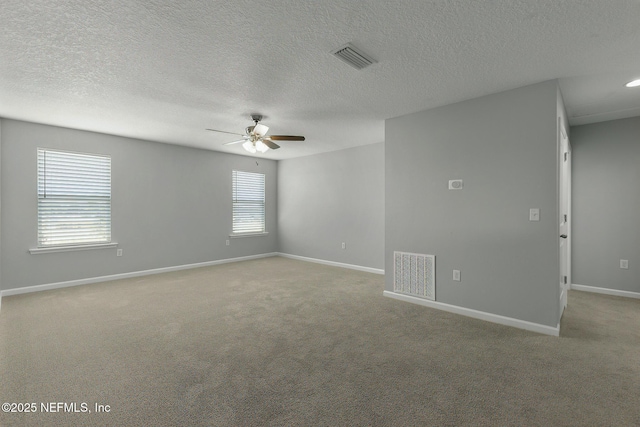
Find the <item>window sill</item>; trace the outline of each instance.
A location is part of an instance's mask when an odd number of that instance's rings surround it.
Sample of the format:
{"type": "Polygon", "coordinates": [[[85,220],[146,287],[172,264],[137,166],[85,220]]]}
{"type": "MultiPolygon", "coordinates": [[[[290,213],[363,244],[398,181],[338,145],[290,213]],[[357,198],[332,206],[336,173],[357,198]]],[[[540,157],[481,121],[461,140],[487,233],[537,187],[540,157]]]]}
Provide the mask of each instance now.
{"type": "Polygon", "coordinates": [[[29,253],[33,255],[39,254],[61,252],[78,251],[100,249],[104,249],[117,247],[118,243],[112,242],[113,243],[97,244],[84,245],[72,246],[61,246],[55,247],[37,248],[29,249],[29,253]]]}
{"type": "Polygon", "coordinates": [[[250,237],[261,236],[265,236],[269,234],[268,232],[261,232],[257,233],[237,233],[235,234],[233,233],[228,236],[231,238],[237,238],[250,237]]]}

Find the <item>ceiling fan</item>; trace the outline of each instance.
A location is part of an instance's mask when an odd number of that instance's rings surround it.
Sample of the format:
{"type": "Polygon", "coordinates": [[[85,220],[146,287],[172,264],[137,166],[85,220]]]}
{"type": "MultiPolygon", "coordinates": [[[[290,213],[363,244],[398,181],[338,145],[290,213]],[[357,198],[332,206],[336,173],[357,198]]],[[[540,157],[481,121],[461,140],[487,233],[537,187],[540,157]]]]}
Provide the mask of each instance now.
{"type": "Polygon", "coordinates": [[[245,130],[245,134],[224,131],[213,129],[207,129],[205,130],[242,136],[242,139],[226,143],[223,145],[230,145],[239,143],[243,143],[243,148],[251,153],[259,152],[263,153],[270,149],[277,149],[281,147],[273,141],[305,141],[305,136],[279,135],[266,135],[269,128],[265,125],[258,123],[262,120],[263,116],[258,114],[252,114],[251,117],[254,122],[254,126],[248,126],[245,130]]]}

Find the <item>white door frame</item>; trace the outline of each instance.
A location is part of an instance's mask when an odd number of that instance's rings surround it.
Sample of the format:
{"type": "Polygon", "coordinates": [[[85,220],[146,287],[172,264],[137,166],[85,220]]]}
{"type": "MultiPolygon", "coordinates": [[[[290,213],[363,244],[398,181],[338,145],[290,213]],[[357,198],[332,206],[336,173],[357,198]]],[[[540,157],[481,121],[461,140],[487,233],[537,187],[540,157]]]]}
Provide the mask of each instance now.
{"type": "Polygon", "coordinates": [[[560,278],[559,289],[560,293],[559,310],[559,318],[561,318],[565,307],[567,306],[567,297],[568,291],[571,287],[571,243],[572,239],[571,226],[571,147],[566,130],[560,122],[559,149],[559,233],[559,248],[560,278]],[[562,238],[563,234],[567,238],[562,238]]]}

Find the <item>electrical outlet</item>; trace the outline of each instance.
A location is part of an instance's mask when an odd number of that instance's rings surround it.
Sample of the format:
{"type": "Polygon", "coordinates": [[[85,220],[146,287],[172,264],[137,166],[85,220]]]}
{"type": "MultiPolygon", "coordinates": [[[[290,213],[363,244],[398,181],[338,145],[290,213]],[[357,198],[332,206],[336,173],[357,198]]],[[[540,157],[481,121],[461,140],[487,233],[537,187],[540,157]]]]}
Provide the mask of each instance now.
{"type": "Polygon", "coordinates": [[[628,260],[621,259],[620,262],[620,268],[623,269],[628,269],[628,260]]]}
{"type": "Polygon", "coordinates": [[[461,280],[461,274],[460,270],[453,270],[453,280],[456,281],[460,282],[461,280]]]}
{"type": "Polygon", "coordinates": [[[228,238],[226,241],[226,246],[229,246],[230,245],[230,241],[228,238]]]}
{"type": "Polygon", "coordinates": [[[346,249],[346,243],[344,242],[342,242],[342,249],[346,249]]]}
{"type": "Polygon", "coordinates": [[[449,180],[448,183],[448,189],[451,190],[459,190],[463,188],[463,180],[461,179],[456,179],[454,180],[449,180]]]}
{"type": "Polygon", "coordinates": [[[120,248],[118,248],[117,251],[117,256],[120,257],[123,255],[123,250],[120,248]]]}
{"type": "Polygon", "coordinates": [[[540,210],[537,208],[531,208],[529,212],[529,221],[540,221],[540,210]]]}

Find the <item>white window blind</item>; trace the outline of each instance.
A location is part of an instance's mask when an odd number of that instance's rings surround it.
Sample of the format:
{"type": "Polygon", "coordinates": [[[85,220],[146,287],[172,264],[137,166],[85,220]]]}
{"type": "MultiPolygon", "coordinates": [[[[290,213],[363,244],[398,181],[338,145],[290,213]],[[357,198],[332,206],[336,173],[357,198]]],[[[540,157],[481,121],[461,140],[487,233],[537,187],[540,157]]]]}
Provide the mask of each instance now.
{"type": "Polygon", "coordinates": [[[109,156],[82,154],[42,149],[37,150],[38,186],[38,247],[72,246],[101,243],[109,243],[111,239],[111,160],[109,156]]]}
{"type": "Polygon", "coordinates": [[[261,233],[265,232],[265,175],[260,173],[254,173],[238,171],[234,170],[232,176],[233,218],[233,224],[232,229],[234,234],[251,233],[261,233]]]}

